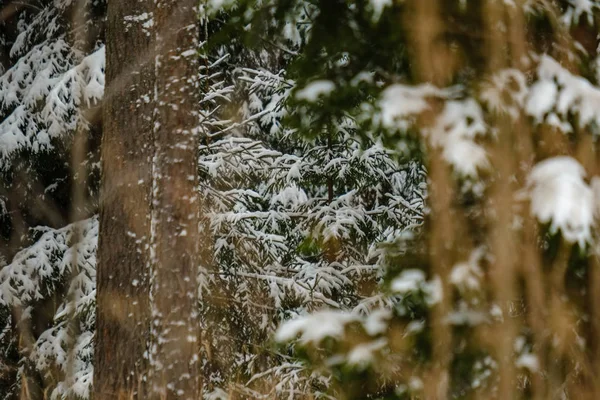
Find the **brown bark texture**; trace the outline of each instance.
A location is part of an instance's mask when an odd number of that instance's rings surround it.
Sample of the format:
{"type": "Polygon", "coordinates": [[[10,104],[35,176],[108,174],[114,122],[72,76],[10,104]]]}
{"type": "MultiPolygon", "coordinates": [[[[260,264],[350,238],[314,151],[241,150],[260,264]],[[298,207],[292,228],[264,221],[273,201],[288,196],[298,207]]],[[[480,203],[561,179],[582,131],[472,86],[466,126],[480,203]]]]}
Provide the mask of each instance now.
{"type": "Polygon", "coordinates": [[[119,399],[146,398],[142,384],[146,369],[145,355],[150,329],[148,264],[150,229],[151,162],[153,153],[152,136],[152,118],[154,106],[151,102],[154,86],[153,35],[141,26],[144,21],[127,21],[127,16],[151,15],[153,0],[134,1],[109,1],[106,36],[106,91],[103,109],[102,170],[97,279],[97,329],[95,340],[94,399],[119,399]]]}
{"type": "Polygon", "coordinates": [[[197,138],[199,121],[197,110],[198,104],[198,14],[193,0],[163,0],[157,2],[154,15],[156,34],[156,85],[154,137],[152,235],[153,264],[151,291],[152,322],[151,375],[151,398],[162,399],[196,399],[200,397],[199,350],[198,283],[199,241],[199,214],[197,138]]]}

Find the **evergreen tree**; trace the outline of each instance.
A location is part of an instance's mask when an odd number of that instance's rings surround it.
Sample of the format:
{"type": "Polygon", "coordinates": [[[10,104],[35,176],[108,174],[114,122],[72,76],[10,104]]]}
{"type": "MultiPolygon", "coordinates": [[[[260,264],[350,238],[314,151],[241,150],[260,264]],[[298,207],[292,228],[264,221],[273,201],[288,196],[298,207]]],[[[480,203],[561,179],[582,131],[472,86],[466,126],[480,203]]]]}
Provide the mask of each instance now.
{"type": "Polygon", "coordinates": [[[7,398],[84,398],[105,396],[107,391],[140,398],[162,395],[194,398],[201,389],[204,398],[537,398],[596,398],[600,371],[597,233],[598,164],[596,154],[598,79],[598,2],[590,0],[530,1],[231,0],[202,2],[197,16],[190,1],[178,9],[174,2],[110,4],[107,24],[103,24],[103,2],[58,0],[18,6],[2,26],[0,153],[3,245],[0,275],[0,391],[7,398]],[[103,193],[97,218],[97,138],[103,128],[103,193]],[[97,117],[104,90],[103,28],[108,30],[108,87],[101,126],[97,117]],[[96,302],[96,251],[100,259],[96,302]],[[139,44],[131,53],[125,49],[132,40],[139,44]]]}
{"type": "MultiPolygon", "coordinates": [[[[392,307],[362,318],[349,313],[319,313],[291,321],[280,329],[277,340],[291,344],[297,356],[318,371],[327,371],[331,380],[330,393],[337,398],[461,398],[469,396],[515,398],[522,395],[548,399],[561,393],[574,398],[596,394],[595,345],[576,347],[575,337],[594,344],[595,322],[585,329],[587,318],[596,321],[597,300],[579,298],[595,286],[594,191],[582,178],[596,172],[593,138],[597,126],[591,111],[597,92],[597,3],[593,2],[464,2],[425,1],[386,2],[374,1],[324,1],[311,4],[310,34],[288,70],[297,87],[291,90],[295,106],[286,121],[302,135],[326,138],[339,120],[349,114],[362,128],[354,136],[368,138],[373,131],[389,147],[405,149],[415,139],[428,168],[430,215],[416,240],[393,244],[401,249],[408,247],[411,254],[388,254],[385,258],[387,292],[400,298],[392,307]]],[[[217,9],[227,9],[233,30],[242,25],[250,42],[268,25],[272,43],[286,38],[290,21],[298,21],[302,1],[210,2],[217,9]]]]}
{"type": "Polygon", "coordinates": [[[2,242],[0,253],[10,263],[2,262],[2,280],[3,284],[0,319],[3,328],[0,394],[6,399],[21,396],[34,398],[45,389],[49,393],[87,392],[90,380],[90,331],[93,327],[93,312],[89,312],[89,304],[70,309],[64,299],[76,302],[93,301],[95,273],[94,266],[95,238],[88,235],[95,230],[86,223],[65,227],[71,221],[91,216],[95,208],[99,129],[98,106],[103,94],[104,82],[104,51],[101,43],[103,2],[42,1],[4,5],[1,34],[2,53],[0,146],[1,150],[0,211],[2,242]],[[78,346],[70,362],[64,358],[66,346],[75,347],[75,342],[61,344],[67,337],[66,332],[79,325],[72,336],[78,346]],[[83,234],[81,262],[72,260],[74,242],[83,234]],[[67,365],[77,367],[76,386],[64,379],[67,365]],[[79,147],[78,157],[72,157],[71,149],[79,147]],[[93,253],[85,253],[92,245],[93,253]],[[77,191],[77,202],[72,201],[77,191]]]}

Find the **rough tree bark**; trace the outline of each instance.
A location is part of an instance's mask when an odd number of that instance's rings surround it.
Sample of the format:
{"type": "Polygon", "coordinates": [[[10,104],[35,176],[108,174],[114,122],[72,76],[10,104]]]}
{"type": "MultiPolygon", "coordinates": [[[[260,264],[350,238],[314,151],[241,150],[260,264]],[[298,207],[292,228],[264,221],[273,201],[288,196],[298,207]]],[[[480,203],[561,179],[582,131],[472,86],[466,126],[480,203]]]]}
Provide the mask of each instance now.
{"type": "Polygon", "coordinates": [[[198,76],[197,53],[198,19],[195,1],[143,1],[109,2],[107,34],[107,89],[105,98],[102,162],[103,167],[98,270],[96,358],[94,395],[96,399],[119,398],[168,398],[197,399],[200,391],[198,364],[198,301],[197,290],[199,202],[197,192],[197,129],[199,124],[197,111],[198,76]]]}
{"type": "Polygon", "coordinates": [[[197,156],[198,104],[198,17],[195,0],[158,0],[154,11],[156,36],[156,73],[153,180],[152,242],[153,264],[151,291],[153,344],[151,354],[151,398],[170,399],[197,399],[200,395],[198,313],[199,210],[197,156]]]}
{"type": "Polygon", "coordinates": [[[106,34],[106,89],[103,112],[102,171],[97,278],[97,329],[95,340],[94,399],[119,399],[146,398],[142,384],[146,369],[145,356],[150,328],[148,264],[150,229],[151,162],[153,154],[152,133],[154,104],[149,101],[153,97],[154,79],[153,35],[142,26],[154,7],[153,0],[109,1],[106,34]],[[138,17],[128,21],[127,16],[138,17]]]}

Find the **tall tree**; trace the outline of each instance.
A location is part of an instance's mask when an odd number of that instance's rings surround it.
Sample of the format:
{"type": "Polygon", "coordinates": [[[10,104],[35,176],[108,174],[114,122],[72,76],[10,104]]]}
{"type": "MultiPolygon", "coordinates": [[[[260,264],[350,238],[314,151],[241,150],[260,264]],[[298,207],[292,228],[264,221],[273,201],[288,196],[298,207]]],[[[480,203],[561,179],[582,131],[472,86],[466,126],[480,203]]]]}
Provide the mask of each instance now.
{"type": "MultiPolygon", "coordinates": [[[[46,356],[54,350],[61,351],[55,340],[66,332],[62,295],[69,292],[72,300],[76,301],[65,278],[72,273],[76,276],[91,265],[87,262],[95,258],[95,238],[91,256],[78,265],[63,264],[67,244],[63,240],[71,229],[53,229],[65,226],[73,218],[89,217],[96,209],[97,146],[99,135],[98,101],[102,98],[104,85],[104,52],[102,44],[102,17],[105,6],[104,1],[57,1],[3,2],[0,6],[0,50],[2,60],[0,88],[0,256],[12,263],[2,268],[0,280],[4,286],[0,293],[0,323],[3,327],[0,342],[2,353],[0,365],[0,394],[7,399],[21,392],[32,398],[43,389],[54,396],[78,391],[66,382],[91,381],[89,357],[78,366],[78,377],[67,377],[67,360],[55,354],[51,362],[46,356]],[[74,135],[89,147],[77,157],[71,157],[74,135]],[[74,186],[82,184],[77,203],[72,196],[74,186]],[[17,253],[23,246],[38,239],[38,245],[17,253]],[[39,372],[50,364],[61,367],[39,372]]],[[[89,331],[93,329],[93,312],[78,320],[83,335],[73,335],[80,349],[91,350],[89,331]]],[[[94,283],[81,285],[76,291],[81,294],[93,288],[94,283]]],[[[79,385],[81,396],[87,389],[87,384],[79,385]]],[[[87,223],[81,232],[85,237],[89,232],[87,223]]]]}
{"type": "MultiPolygon", "coordinates": [[[[429,173],[429,215],[421,242],[411,258],[404,254],[386,260],[387,290],[400,298],[389,315],[389,328],[379,329],[372,319],[345,314],[318,314],[290,322],[281,329],[278,338],[298,351],[299,357],[331,371],[331,394],[337,398],[516,398],[597,398],[599,370],[590,354],[597,351],[597,218],[597,186],[586,183],[585,174],[598,174],[597,146],[598,118],[592,111],[598,95],[598,1],[461,1],[431,0],[383,1],[312,1],[318,11],[312,19],[311,34],[292,70],[298,84],[293,94],[313,104],[296,106],[290,115],[305,135],[315,135],[336,112],[349,111],[394,146],[405,146],[404,138],[414,136],[419,141],[429,173]]],[[[255,38],[266,25],[273,29],[268,41],[275,43],[291,30],[284,21],[297,20],[295,6],[304,1],[274,1],[210,2],[227,8],[231,20],[255,38]]]]}
{"type": "Polygon", "coordinates": [[[123,398],[145,398],[142,382],[146,370],[145,355],[150,324],[149,316],[149,264],[150,214],[152,179],[152,160],[154,155],[152,119],[155,105],[151,101],[155,84],[153,48],[154,38],[147,24],[151,20],[153,0],[136,1],[111,1],[108,6],[106,38],[106,97],[103,114],[103,135],[101,148],[102,172],[99,226],[99,241],[97,275],[97,326],[95,356],[94,393],[96,399],[123,398]]]}
{"type": "Polygon", "coordinates": [[[161,0],[156,2],[154,14],[156,34],[156,79],[152,176],[153,180],[151,222],[152,273],[151,292],[152,324],[151,371],[151,398],[170,399],[198,399],[200,390],[199,377],[199,358],[198,267],[201,235],[199,231],[198,154],[197,138],[199,130],[198,98],[199,57],[198,48],[199,20],[196,0],[161,0]]]}

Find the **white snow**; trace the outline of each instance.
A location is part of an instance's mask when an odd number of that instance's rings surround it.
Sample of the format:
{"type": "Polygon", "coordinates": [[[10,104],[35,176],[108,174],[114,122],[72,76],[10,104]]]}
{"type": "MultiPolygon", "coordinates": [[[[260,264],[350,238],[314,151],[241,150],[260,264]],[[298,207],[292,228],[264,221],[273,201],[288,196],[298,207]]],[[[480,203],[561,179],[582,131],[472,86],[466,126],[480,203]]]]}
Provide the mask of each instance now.
{"type": "Polygon", "coordinates": [[[391,312],[386,309],[380,309],[374,311],[368,315],[363,323],[366,331],[369,335],[374,336],[382,333],[386,331],[388,326],[388,320],[391,316],[391,312]]]}
{"type": "Polygon", "coordinates": [[[425,274],[422,270],[414,269],[408,269],[402,271],[399,276],[393,279],[390,286],[390,289],[394,294],[407,295],[420,292],[425,296],[425,301],[429,306],[436,304],[441,300],[443,295],[441,281],[438,275],[429,281],[426,280],[425,274]]]}
{"type": "Polygon", "coordinates": [[[384,8],[392,5],[392,0],[370,0],[370,6],[372,10],[372,18],[373,22],[378,22],[384,10],[384,8]]]}
{"type": "Polygon", "coordinates": [[[511,116],[511,118],[516,119],[521,115],[524,104],[529,91],[525,74],[520,70],[509,68],[498,72],[492,76],[489,83],[484,85],[480,95],[482,102],[486,104],[490,110],[497,112],[504,112],[511,116]]]}
{"type": "Polygon", "coordinates": [[[484,248],[476,248],[471,254],[467,261],[456,264],[452,269],[450,276],[450,282],[460,290],[462,291],[471,290],[478,290],[481,286],[481,280],[483,276],[483,272],[479,264],[480,261],[484,254],[484,248]]]}
{"type": "Polygon", "coordinates": [[[582,246],[592,241],[591,233],[594,222],[595,203],[592,190],[583,179],[586,174],[584,168],[573,158],[566,156],[560,156],[550,158],[536,164],[529,175],[527,185],[531,202],[531,212],[542,223],[551,223],[551,232],[561,231],[564,238],[570,242],[576,242],[582,246]]]}
{"type": "Polygon", "coordinates": [[[104,46],[100,48],[88,56],[83,58],[62,39],[56,39],[35,46],[0,77],[0,106],[3,111],[8,111],[7,115],[0,125],[0,167],[4,168],[10,165],[10,157],[19,149],[29,149],[36,152],[52,148],[51,138],[63,137],[73,132],[78,126],[87,127],[87,121],[84,115],[85,106],[90,107],[102,99],[104,92],[104,46]]]}
{"type": "Polygon", "coordinates": [[[401,272],[401,274],[393,280],[390,287],[393,292],[400,294],[407,294],[411,292],[417,292],[421,286],[425,283],[426,279],[425,274],[422,270],[413,269],[409,269],[401,272]]]}
{"type": "Polygon", "coordinates": [[[526,112],[539,122],[544,121],[544,114],[555,114],[567,123],[569,114],[574,114],[578,116],[578,126],[584,128],[593,123],[600,127],[600,115],[597,111],[600,107],[600,89],[584,78],[573,74],[562,66],[554,59],[546,55],[540,56],[537,72],[539,80],[530,89],[526,104],[526,112]]]}
{"type": "Polygon", "coordinates": [[[443,109],[435,118],[431,126],[427,127],[419,127],[423,135],[430,141],[432,145],[443,149],[443,157],[454,169],[460,176],[476,177],[479,171],[490,168],[485,149],[476,142],[476,138],[487,135],[488,129],[483,117],[483,111],[477,101],[471,97],[464,100],[449,100],[460,87],[440,89],[430,84],[425,84],[414,86],[395,84],[384,90],[379,101],[380,115],[375,117],[375,123],[379,122],[388,129],[405,131],[414,125],[418,116],[425,111],[430,109],[428,99],[436,99],[443,102],[443,109]]]}
{"type": "Polygon", "coordinates": [[[284,323],[277,331],[274,339],[279,342],[284,342],[292,340],[299,336],[300,342],[305,343],[318,343],[327,337],[339,338],[343,335],[346,324],[358,320],[358,316],[348,313],[326,310],[313,313],[284,323]]]}
{"type": "Polygon", "coordinates": [[[278,193],[272,197],[271,201],[271,205],[274,206],[277,204],[282,204],[285,208],[292,207],[298,207],[304,204],[309,200],[305,192],[294,184],[293,184],[284,188],[278,193]]]}
{"type": "Polygon", "coordinates": [[[530,371],[535,373],[535,372],[539,371],[539,362],[537,356],[530,353],[526,353],[519,356],[516,361],[516,366],[520,368],[524,368],[530,371]]]}
{"type": "Polygon", "coordinates": [[[558,89],[554,81],[548,80],[542,80],[535,83],[530,89],[530,93],[525,108],[526,112],[534,117],[538,122],[542,122],[545,115],[551,111],[555,105],[558,89]]]}
{"type": "Polygon", "coordinates": [[[327,96],[335,90],[335,84],[328,80],[317,80],[310,83],[303,88],[297,91],[296,96],[295,96],[297,100],[302,100],[310,102],[316,102],[319,98],[323,96],[327,96]]]}
{"type": "Polygon", "coordinates": [[[375,360],[375,354],[373,354],[387,345],[387,339],[381,338],[370,342],[360,344],[352,348],[352,349],[348,354],[346,358],[347,362],[351,365],[362,366],[367,365],[371,363],[375,360]]]}
{"type": "Polygon", "coordinates": [[[92,338],[95,313],[86,311],[94,308],[96,291],[95,283],[96,277],[95,269],[98,228],[98,222],[96,217],[72,224],[60,229],[46,229],[36,243],[16,254],[11,263],[0,269],[0,305],[6,306],[27,305],[41,299],[46,299],[59,289],[60,282],[71,278],[66,287],[65,297],[72,301],[60,303],[53,317],[53,326],[42,332],[33,345],[29,357],[39,371],[46,371],[58,367],[65,372],[69,360],[65,345],[74,338],[73,357],[74,369],[73,382],[59,381],[51,394],[51,398],[73,397],[88,398],[92,382],[93,370],[91,363],[93,348],[92,338]],[[72,314],[79,319],[81,332],[73,338],[69,318],[72,314]]]}
{"type": "Polygon", "coordinates": [[[489,169],[489,163],[485,149],[474,140],[478,137],[486,135],[487,128],[481,107],[473,98],[460,101],[447,101],[442,112],[437,118],[433,128],[424,131],[433,144],[443,148],[443,156],[448,163],[453,166],[454,170],[463,176],[477,177],[478,171],[489,169]]]}
{"type": "Polygon", "coordinates": [[[394,84],[385,89],[382,94],[378,104],[381,110],[381,122],[383,126],[392,129],[406,130],[412,123],[414,117],[429,108],[427,101],[427,97],[443,97],[445,92],[430,84],[425,84],[414,86],[399,84],[394,84]]]}
{"type": "Polygon", "coordinates": [[[600,5],[597,0],[568,0],[568,7],[565,13],[561,16],[562,21],[565,25],[569,26],[573,23],[577,24],[581,16],[586,16],[586,21],[590,26],[594,26],[594,12],[600,10],[600,5]]]}

